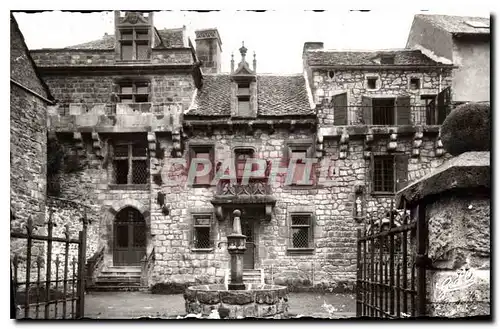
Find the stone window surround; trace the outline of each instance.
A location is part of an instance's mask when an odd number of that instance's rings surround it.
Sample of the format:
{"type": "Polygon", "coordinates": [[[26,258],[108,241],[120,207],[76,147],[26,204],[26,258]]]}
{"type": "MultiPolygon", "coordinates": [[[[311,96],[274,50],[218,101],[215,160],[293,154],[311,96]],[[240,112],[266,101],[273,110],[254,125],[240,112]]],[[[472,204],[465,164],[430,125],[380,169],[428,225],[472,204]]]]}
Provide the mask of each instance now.
{"type": "Polygon", "coordinates": [[[315,210],[314,206],[287,206],[287,224],[289,235],[288,233],[287,254],[313,254],[315,250],[315,246],[314,233],[316,219],[315,216],[315,210]],[[310,216],[311,221],[310,230],[310,242],[309,248],[293,248],[292,243],[290,239],[291,228],[292,218],[293,215],[306,215],[310,216]]]}
{"type": "Polygon", "coordinates": [[[135,100],[135,96],[139,94],[135,91],[137,91],[137,85],[146,85],[148,89],[148,102],[150,102],[152,96],[151,93],[152,88],[151,87],[151,80],[146,78],[128,77],[122,77],[124,78],[117,79],[113,82],[115,86],[116,94],[116,102],[120,104],[120,95],[122,95],[122,91],[121,89],[123,85],[128,84],[132,85],[133,90],[131,94],[133,98],[133,100],[135,100]]]}
{"type": "Polygon", "coordinates": [[[424,74],[420,73],[421,74],[413,73],[408,75],[408,90],[415,92],[415,91],[419,91],[422,89],[423,83],[423,78],[424,74]],[[411,86],[411,80],[414,79],[419,79],[419,84],[417,89],[412,89],[411,86]]]}
{"type": "Polygon", "coordinates": [[[151,35],[150,37],[151,29],[148,27],[140,27],[129,26],[125,26],[118,28],[118,34],[121,36],[117,43],[117,52],[118,56],[117,61],[120,62],[149,62],[151,59],[151,35]],[[144,45],[145,43],[148,47],[148,58],[144,59],[137,59],[137,45],[139,44],[144,45]],[[126,43],[132,45],[132,59],[122,59],[122,44],[126,43]],[[137,31],[147,32],[148,39],[137,39],[136,37],[137,31]],[[122,40],[121,35],[125,32],[132,32],[132,39],[128,40],[122,40]]]}
{"type": "MultiPolygon", "coordinates": [[[[374,181],[373,183],[374,177],[374,167],[373,169],[374,163],[370,160],[369,159],[369,163],[371,175],[370,179],[371,181],[371,187],[369,193],[371,196],[376,197],[392,197],[395,195],[396,191],[392,192],[380,191],[374,191],[374,181]]],[[[378,151],[372,153],[372,158],[383,156],[393,156],[393,161],[396,161],[396,157],[399,155],[404,155],[407,153],[399,151],[393,152],[384,152],[378,151]]],[[[396,184],[396,182],[398,174],[397,168],[396,168],[393,173],[394,177],[394,184],[396,184]]],[[[365,196],[366,194],[366,187],[365,189],[365,196]]]]}
{"type": "Polygon", "coordinates": [[[191,226],[191,231],[190,248],[191,252],[202,253],[209,253],[214,251],[213,243],[214,243],[213,235],[214,233],[214,213],[213,208],[194,208],[189,211],[190,224],[191,226]],[[195,230],[195,223],[194,218],[197,216],[210,216],[210,236],[212,241],[212,247],[208,248],[195,248],[194,244],[195,230]]]}
{"type": "MultiPolygon", "coordinates": [[[[191,160],[193,153],[196,148],[202,149],[203,148],[210,149],[212,153],[211,160],[212,164],[212,168],[211,179],[213,179],[215,172],[216,161],[215,156],[215,142],[205,142],[191,141],[187,143],[187,157],[186,161],[188,166],[186,170],[187,175],[189,171],[191,163],[191,160]]],[[[192,188],[201,188],[199,187],[210,188],[212,185],[202,184],[198,184],[194,182],[190,184],[188,182],[188,186],[192,188]]]]}
{"type": "MultiPolygon", "coordinates": [[[[150,185],[149,180],[149,174],[150,168],[148,150],[146,145],[146,156],[134,156],[133,154],[134,142],[131,140],[116,140],[111,143],[111,161],[114,162],[117,158],[114,153],[115,145],[128,145],[128,157],[127,155],[129,165],[128,169],[130,173],[134,165],[134,161],[139,160],[146,160],[147,180],[145,184],[132,183],[129,176],[127,184],[119,184],[115,182],[116,174],[113,169],[111,170],[112,174],[112,183],[109,183],[108,186],[111,190],[149,190],[150,185]]],[[[113,168],[113,166],[110,167],[113,168]]]]}
{"type": "MultiPolygon", "coordinates": [[[[314,143],[313,139],[290,139],[285,141],[283,147],[283,157],[286,156],[287,164],[288,165],[291,158],[291,153],[295,150],[305,150],[308,155],[312,154],[314,150],[314,143]]],[[[283,188],[284,190],[291,189],[308,189],[314,186],[314,182],[311,184],[302,184],[298,185],[296,184],[284,185],[283,188]]],[[[314,172],[312,169],[311,173],[313,176],[314,172]]]]}
{"type": "Polygon", "coordinates": [[[367,90],[373,91],[380,90],[381,88],[381,79],[380,74],[376,73],[365,73],[364,78],[364,88],[367,90]],[[368,87],[368,79],[371,78],[376,78],[376,88],[373,89],[369,88],[368,87]]]}

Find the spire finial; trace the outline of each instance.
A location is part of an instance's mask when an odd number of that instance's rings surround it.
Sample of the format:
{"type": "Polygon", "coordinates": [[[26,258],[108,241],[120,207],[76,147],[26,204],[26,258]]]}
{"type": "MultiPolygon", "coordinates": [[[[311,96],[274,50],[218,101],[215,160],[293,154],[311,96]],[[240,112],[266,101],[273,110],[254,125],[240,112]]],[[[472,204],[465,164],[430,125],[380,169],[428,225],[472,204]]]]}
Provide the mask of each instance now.
{"type": "Polygon", "coordinates": [[[235,72],[234,71],[234,53],[231,53],[231,63],[230,61],[231,65],[231,73],[235,72]]]}
{"type": "Polygon", "coordinates": [[[242,62],[244,62],[247,50],[247,49],[244,45],[244,41],[242,41],[242,46],[239,50],[241,54],[242,58],[242,62]]]}
{"type": "Polygon", "coordinates": [[[256,72],[256,54],[254,50],[253,55],[253,71],[256,72]]]}

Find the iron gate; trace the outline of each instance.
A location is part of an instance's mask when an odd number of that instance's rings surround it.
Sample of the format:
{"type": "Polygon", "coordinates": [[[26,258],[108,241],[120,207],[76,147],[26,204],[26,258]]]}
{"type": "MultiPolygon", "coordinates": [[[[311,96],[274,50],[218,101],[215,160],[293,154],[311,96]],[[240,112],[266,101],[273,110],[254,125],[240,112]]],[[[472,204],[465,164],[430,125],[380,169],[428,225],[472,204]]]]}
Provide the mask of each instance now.
{"type": "Polygon", "coordinates": [[[404,200],[402,210],[395,210],[393,201],[386,218],[380,218],[376,221],[371,220],[369,226],[365,226],[364,230],[358,228],[357,251],[356,316],[391,318],[413,317],[425,315],[426,301],[426,281],[425,276],[427,232],[425,217],[425,208],[423,204],[408,206],[404,200]]]}
{"type": "Polygon", "coordinates": [[[35,319],[82,318],[84,314],[84,298],[85,282],[84,278],[86,245],[87,220],[85,215],[83,219],[83,228],[76,239],[70,237],[70,230],[68,224],[65,224],[64,237],[57,237],[53,236],[54,223],[52,219],[52,212],[50,212],[47,224],[47,235],[38,235],[33,232],[33,223],[31,218],[26,222],[25,232],[11,232],[11,238],[26,240],[26,257],[15,254],[12,260],[12,272],[11,283],[13,287],[13,302],[16,308],[16,319],[35,319]],[[59,258],[59,254],[53,259],[53,243],[61,243],[64,247],[63,257],[59,258]],[[33,248],[43,249],[45,256],[32,257],[33,248]],[[70,257],[70,252],[77,248],[77,256],[70,257]],[[20,270],[25,273],[19,275],[20,270]],[[53,269],[55,273],[55,279],[53,273],[53,269]]]}

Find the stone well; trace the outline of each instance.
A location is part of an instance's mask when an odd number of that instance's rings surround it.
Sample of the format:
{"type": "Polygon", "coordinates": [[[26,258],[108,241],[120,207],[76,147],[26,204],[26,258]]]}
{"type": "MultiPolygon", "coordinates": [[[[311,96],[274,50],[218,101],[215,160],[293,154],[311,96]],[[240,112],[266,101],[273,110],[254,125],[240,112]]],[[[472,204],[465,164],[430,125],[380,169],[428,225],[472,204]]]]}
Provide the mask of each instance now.
{"type": "Polygon", "coordinates": [[[288,317],[288,288],[284,286],[271,285],[265,284],[245,284],[245,290],[228,290],[227,286],[220,284],[215,284],[211,285],[206,285],[192,286],[186,289],[184,294],[186,313],[199,314],[203,316],[208,316],[213,309],[218,310],[221,317],[224,317],[224,313],[231,319],[252,317],[282,319],[288,317]]]}

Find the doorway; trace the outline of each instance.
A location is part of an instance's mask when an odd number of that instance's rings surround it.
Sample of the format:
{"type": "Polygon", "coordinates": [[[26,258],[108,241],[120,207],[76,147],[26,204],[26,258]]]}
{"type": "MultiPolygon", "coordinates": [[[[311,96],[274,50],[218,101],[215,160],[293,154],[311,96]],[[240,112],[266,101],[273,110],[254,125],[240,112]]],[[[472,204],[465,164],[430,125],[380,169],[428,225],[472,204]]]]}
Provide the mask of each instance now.
{"type": "Polygon", "coordinates": [[[146,253],[146,226],[143,215],[136,209],[131,207],[127,207],[118,212],[114,224],[114,237],[113,264],[116,266],[137,266],[141,265],[141,261],[146,253]]]}
{"type": "Polygon", "coordinates": [[[242,218],[241,223],[242,234],[246,236],[246,249],[243,256],[243,269],[254,269],[255,267],[255,227],[254,223],[256,222],[252,219],[246,218],[242,218]]]}

